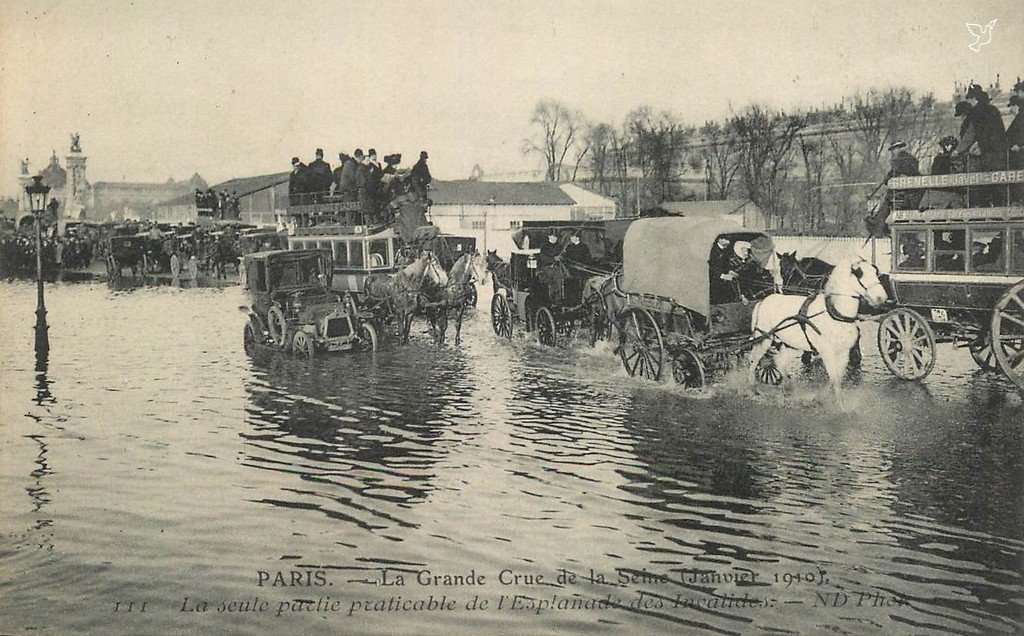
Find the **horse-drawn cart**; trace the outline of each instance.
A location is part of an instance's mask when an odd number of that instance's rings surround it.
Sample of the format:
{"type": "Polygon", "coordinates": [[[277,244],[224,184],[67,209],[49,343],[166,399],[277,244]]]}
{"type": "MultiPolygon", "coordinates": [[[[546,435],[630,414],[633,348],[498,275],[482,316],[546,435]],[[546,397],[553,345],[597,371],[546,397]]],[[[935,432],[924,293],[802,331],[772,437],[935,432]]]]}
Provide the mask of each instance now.
{"type": "Polygon", "coordinates": [[[1024,389],[1024,200],[997,207],[970,207],[973,189],[990,188],[1006,190],[1004,200],[1014,201],[1019,183],[1024,183],[1024,170],[1001,172],[894,178],[888,184],[894,197],[903,192],[957,186],[967,192],[953,192],[953,209],[893,210],[891,219],[892,237],[892,291],[898,306],[882,319],[878,333],[878,347],[886,367],[899,378],[911,380],[926,378],[936,363],[936,342],[949,342],[967,347],[976,363],[985,370],[1000,370],[1019,387],[1024,389]]]}
{"type": "Polygon", "coordinates": [[[528,332],[534,333],[539,343],[549,347],[563,344],[581,327],[589,327],[592,342],[607,336],[608,326],[603,316],[603,305],[593,282],[607,277],[621,265],[621,245],[625,231],[634,219],[618,219],[603,221],[556,222],[525,222],[517,237],[518,249],[512,250],[509,263],[503,263],[493,251],[486,256],[493,280],[495,293],[491,302],[492,327],[497,335],[510,339],[515,323],[522,324],[528,332]]]}

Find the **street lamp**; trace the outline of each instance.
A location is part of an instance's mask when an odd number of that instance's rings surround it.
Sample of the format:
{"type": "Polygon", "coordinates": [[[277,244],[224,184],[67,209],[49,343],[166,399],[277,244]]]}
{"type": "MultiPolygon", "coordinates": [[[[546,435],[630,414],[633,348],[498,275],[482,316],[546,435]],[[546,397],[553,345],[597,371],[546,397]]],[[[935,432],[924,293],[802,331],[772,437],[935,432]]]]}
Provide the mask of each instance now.
{"type": "Polygon", "coordinates": [[[44,353],[49,350],[48,331],[44,298],[42,263],[42,216],[46,209],[46,199],[51,187],[42,183],[42,176],[34,176],[32,182],[25,188],[29,198],[30,208],[35,218],[36,236],[37,290],[37,302],[35,332],[35,349],[37,353],[44,353]]]}

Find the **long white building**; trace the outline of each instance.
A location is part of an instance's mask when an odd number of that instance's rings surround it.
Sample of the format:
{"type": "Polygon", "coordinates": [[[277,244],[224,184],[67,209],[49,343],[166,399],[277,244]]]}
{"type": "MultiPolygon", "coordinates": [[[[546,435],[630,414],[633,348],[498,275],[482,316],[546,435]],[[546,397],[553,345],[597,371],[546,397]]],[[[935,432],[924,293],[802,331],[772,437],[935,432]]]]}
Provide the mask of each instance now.
{"type": "Polygon", "coordinates": [[[501,257],[506,258],[514,246],[511,236],[526,221],[562,221],[615,218],[615,202],[577,187],[560,186],[550,182],[492,182],[472,180],[456,181],[434,181],[428,194],[433,203],[430,209],[430,219],[445,234],[476,237],[478,250],[496,250],[501,257]],[[570,195],[577,191],[577,199],[570,195]]]}

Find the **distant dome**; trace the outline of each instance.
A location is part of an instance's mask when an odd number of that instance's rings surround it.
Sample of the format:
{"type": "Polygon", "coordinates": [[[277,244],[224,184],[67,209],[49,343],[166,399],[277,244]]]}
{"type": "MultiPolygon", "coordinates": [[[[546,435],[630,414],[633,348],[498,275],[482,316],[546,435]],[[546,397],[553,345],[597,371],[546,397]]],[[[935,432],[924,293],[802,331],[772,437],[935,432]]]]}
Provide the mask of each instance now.
{"type": "Polygon", "coordinates": [[[50,164],[40,172],[43,178],[43,182],[52,189],[63,189],[67,180],[67,174],[65,169],[60,166],[59,160],[54,152],[50,159],[50,164]]]}
{"type": "Polygon", "coordinates": [[[206,190],[209,187],[207,182],[196,172],[189,181],[189,185],[194,189],[206,190]]]}

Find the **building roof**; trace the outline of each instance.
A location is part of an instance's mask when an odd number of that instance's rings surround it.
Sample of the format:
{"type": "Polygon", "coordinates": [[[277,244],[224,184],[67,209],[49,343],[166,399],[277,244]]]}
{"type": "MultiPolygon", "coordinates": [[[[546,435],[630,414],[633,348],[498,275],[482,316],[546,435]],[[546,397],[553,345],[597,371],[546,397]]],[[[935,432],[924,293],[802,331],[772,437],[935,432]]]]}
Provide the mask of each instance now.
{"type": "Polygon", "coordinates": [[[491,182],[471,180],[432,181],[429,196],[435,205],[539,205],[570,206],[575,205],[574,199],[561,190],[558,185],[550,182],[491,182]]]}
{"type": "Polygon", "coordinates": [[[290,176],[290,172],[282,172],[280,173],[268,174],[249,177],[235,178],[213,185],[210,188],[217,192],[224,191],[229,193],[234,192],[239,196],[243,196],[270,188],[280,184],[288,182],[290,176]]]}
{"type": "MultiPolygon", "coordinates": [[[[290,171],[250,177],[234,178],[214,185],[209,188],[217,192],[235,193],[240,197],[270,188],[289,181],[290,171]]],[[[189,205],[195,203],[195,192],[190,192],[184,195],[162,202],[159,206],[169,206],[189,205]]]]}
{"type": "Polygon", "coordinates": [[[672,215],[695,217],[721,217],[736,214],[742,214],[747,206],[754,206],[751,201],[744,199],[728,199],[723,200],[668,202],[663,202],[658,205],[672,215]]]}
{"type": "Polygon", "coordinates": [[[560,185],[560,189],[573,199],[577,205],[587,207],[610,207],[614,208],[617,204],[614,200],[586,189],[578,185],[571,183],[564,183],[560,185]]]}

